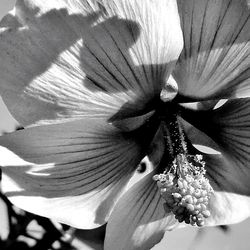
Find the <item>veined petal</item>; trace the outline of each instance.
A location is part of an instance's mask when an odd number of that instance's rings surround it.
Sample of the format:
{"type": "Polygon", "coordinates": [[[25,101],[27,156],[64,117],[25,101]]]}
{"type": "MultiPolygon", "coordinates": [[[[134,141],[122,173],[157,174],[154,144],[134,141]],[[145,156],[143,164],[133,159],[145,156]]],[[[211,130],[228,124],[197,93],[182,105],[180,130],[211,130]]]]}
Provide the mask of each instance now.
{"type": "Polygon", "coordinates": [[[105,223],[117,199],[125,187],[142,156],[142,147],[128,136],[118,133],[117,129],[108,124],[103,123],[102,119],[81,120],[53,125],[37,126],[0,137],[1,152],[0,163],[3,173],[2,190],[13,203],[19,207],[28,211],[66,223],[78,228],[93,228],[105,223]]]}
{"type": "Polygon", "coordinates": [[[161,240],[166,230],[172,230],[176,225],[176,221],[172,214],[166,214],[163,205],[163,200],[161,197],[156,184],[152,179],[154,171],[146,176],[132,187],[124,196],[122,196],[114,210],[108,222],[107,227],[104,249],[107,250],[142,250],[151,248],[161,240]]]}
{"type": "Polygon", "coordinates": [[[198,144],[208,146],[216,150],[218,154],[204,154],[204,160],[206,163],[207,174],[213,187],[216,192],[214,200],[212,202],[212,210],[214,214],[210,220],[209,224],[213,223],[217,224],[234,223],[246,218],[250,215],[250,181],[250,170],[249,166],[250,160],[250,98],[230,100],[218,109],[206,111],[183,111],[183,117],[198,129],[188,130],[187,136],[191,139],[192,143],[197,143],[198,137],[198,144]],[[224,214],[223,211],[226,213],[226,206],[228,206],[228,214],[224,214]],[[237,204],[242,207],[236,210],[237,204]],[[240,212],[243,208],[247,211],[240,212]],[[212,139],[207,140],[208,136],[212,139]],[[188,136],[191,131],[191,137],[188,136]],[[218,207],[216,204],[218,201],[218,207]]]}
{"type": "Polygon", "coordinates": [[[174,73],[175,78],[179,86],[179,91],[180,95],[197,100],[201,100],[215,98],[229,98],[250,97],[250,91],[250,11],[245,0],[192,0],[188,1],[182,0],[178,0],[178,5],[180,13],[184,38],[184,49],[181,55],[174,73]]]}
{"type": "Polygon", "coordinates": [[[92,0],[57,0],[53,1],[25,0],[18,0],[14,12],[9,13],[0,24],[0,58],[1,62],[0,69],[1,82],[0,93],[12,114],[22,125],[49,123],[64,119],[81,118],[86,116],[111,118],[122,107],[130,103],[138,109],[142,109],[146,103],[159,91],[161,84],[169,75],[182,49],[182,37],[176,1],[175,0],[161,1],[142,0],[138,1],[121,0],[117,1],[111,0],[96,1],[92,0]]]}

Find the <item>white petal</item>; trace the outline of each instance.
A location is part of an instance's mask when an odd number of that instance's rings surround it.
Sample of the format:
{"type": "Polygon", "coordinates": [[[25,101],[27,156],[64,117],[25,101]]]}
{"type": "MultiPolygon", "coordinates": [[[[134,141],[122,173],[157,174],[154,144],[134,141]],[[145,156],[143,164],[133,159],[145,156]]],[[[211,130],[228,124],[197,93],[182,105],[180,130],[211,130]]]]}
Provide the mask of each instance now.
{"type": "Polygon", "coordinates": [[[93,228],[105,223],[117,199],[125,187],[141,158],[141,151],[138,146],[129,136],[125,138],[110,125],[105,125],[101,119],[91,119],[54,125],[41,126],[30,128],[0,137],[1,152],[0,163],[3,173],[2,187],[3,191],[12,202],[19,207],[28,211],[66,223],[78,228],[93,228]]]}
{"type": "Polygon", "coordinates": [[[211,218],[207,221],[208,225],[219,225],[237,223],[249,217],[250,215],[250,192],[249,183],[250,177],[248,169],[236,164],[231,159],[224,155],[211,155],[204,155],[204,159],[206,163],[207,167],[207,174],[214,189],[215,193],[212,197],[210,204],[210,209],[212,214],[211,218]]]}
{"type": "Polygon", "coordinates": [[[250,198],[249,196],[239,195],[234,193],[226,192],[220,192],[216,191],[211,200],[210,209],[211,213],[211,217],[209,217],[206,221],[206,225],[209,226],[224,225],[238,223],[244,220],[249,217],[250,217],[250,198]]]}
{"type": "Polygon", "coordinates": [[[184,0],[178,0],[179,7],[184,37],[184,49],[181,55],[174,75],[179,86],[180,94],[189,97],[200,100],[212,98],[249,97],[250,95],[250,33],[250,11],[247,6],[246,0],[192,0],[188,1],[184,0]]]}
{"type": "Polygon", "coordinates": [[[163,207],[163,200],[160,195],[156,184],[152,179],[153,173],[146,176],[125,193],[125,195],[121,197],[108,222],[107,227],[104,249],[107,250],[142,250],[151,248],[161,240],[166,230],[172,230],[176,225],[176,221],[172,214],[166,214],[163,207]]]}
{"type": "Polygon", "coordinates": [[[142,109],[147,101],[160,91],[161,82],[167,78],[171,72],[172,68],[182,49],[182,35],[180,27],[176,1],[172,0],[161,2],[148,0],[144,1],[123,1],[65,0],[45,1],[31,0],[18,0],[14,14],[10,13],[0,24],[0,58],[1,62],[0,69],[1,82],[0,91],[4,101],[15,118],[24,125],[35,123],[46,123],[87,116],[111,118],[124,104],[133,103],[137,109],[142,109]]]}

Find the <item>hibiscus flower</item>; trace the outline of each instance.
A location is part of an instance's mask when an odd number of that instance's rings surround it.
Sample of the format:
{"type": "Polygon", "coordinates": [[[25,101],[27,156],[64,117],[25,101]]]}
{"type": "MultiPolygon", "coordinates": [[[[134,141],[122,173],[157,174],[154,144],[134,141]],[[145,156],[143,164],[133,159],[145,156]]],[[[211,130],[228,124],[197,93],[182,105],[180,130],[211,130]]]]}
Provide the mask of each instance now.
{"type": "Polygon", "coordinates": [[[108,221],[104,249],[149,249],[161,239],[165,231],[173,229],[178,221],[196,226],[237,223],[250,215],[250,98],[250,21],[247,0],[100,0],[18,0],[14,9],[0,22],[0,93],[10,112],[25,129],[0,137],[1,153],[0,164],[3,172],[2,189],[13,203],[26,210],[83,229],[98,227],[108,221]],[[140,162],[148,154],[147,163],[154,168],[126,192],[124,190],[140,162]]]}

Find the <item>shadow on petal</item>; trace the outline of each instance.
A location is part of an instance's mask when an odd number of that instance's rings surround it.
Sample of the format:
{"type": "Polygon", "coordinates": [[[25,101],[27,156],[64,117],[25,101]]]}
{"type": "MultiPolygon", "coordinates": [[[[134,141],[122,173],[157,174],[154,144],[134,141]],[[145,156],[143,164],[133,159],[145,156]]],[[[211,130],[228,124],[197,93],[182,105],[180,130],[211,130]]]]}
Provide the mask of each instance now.
{"type": "Polygon", "coordinates": [[[250,32],[250,11],[245,0],[218,0],[214,1],[204,0],[193,0],[189,1],[181,0],[177,0],[178,4],[184,37],[184,48],[177,64],[174,75],[179,85],[180,97],[195,100],[203,100],[223,98],[248,97],[250,96],[249,80],[250,76],[249,62],[250,32]]]}
{"type": "Polygon", "coordinates": [[[80,121],[30,128],[0,137],[1,156],[0,163],[3,173],[2,187],[4,192],[14,204],[28,211],[52,218],[79,228],[93,228],[105,223],[116,201],[131,177],[144,154],[145,149],[138,144],[133,138],[122,135],[119,130],[101,120],[92,119],[80,121]]]}
{"type": "Polygon", "coordinates": [[[249,134],[249,105],[250,101],[248,97],[243,99],[229,100],[222,106],[215,110],[199,111],[194,111],[186,109],[182,109],[182,118],[189,122],[193,126],[192,130],[187,130],[187,135],[194,145],[197,141],[206,146],[210,146],[221,154],[215,155],[208,155],[206,161],[208,161],[211,167],[207,170],[215,180],[219,177],[218,182],[223,190],[235,192],[241,194],[249,195],[250,191],[249,186],[250,171],[249,170],[248,164],[250,160],[249,155],[250,141],[249,134]],[[230,191],[230,186],[234,185],[234,186],[230,191]],[[230,178],[227,182],[224,180],[230,178]]]}
{"type": "Polygon", "coordinates": [[[33,2],[17,1],[15,15],[9,14],[2,22],[0,48],[0,59],[6,63],[0,65],[0,72],[2,80],[0,91],[4,101],[15,118],[23,124],[28,125],[34,123],[48,123],[88,116],[109,118],[118,112],[121,107],[128,103],[132,106],[140,104],[140,109],[143,109],[147,102],[159,93],[162,83],[169,75],[182,49],[182,38],[176,4],[173,0],[162,5],[161,15],[156,15],[154,11],[160,4],[142,0],[142,6],[139,8],[137,1],[114,2],[110,1],[105,4],[97,5],[95,1],[87,1],[86,6],[76,13],[70,7],[75,2],[60,2],[62,7],[55,6],[51,1],[47,1],[44,5],[37,1],[33,2]],[[157,46],[161,46],[163,52],[159,53],[157,46]],[[163,10],[168,11],[167,19],[163,10]],[[133,15],[134,11],[138,12],[138,16],[133,15]],[[149,14],[144,16],[144,10],[149,14]],[[133,9],[135,4],[138,9],[133,9]],[[170,30],[165,27],[171,26],[170,30]],[[151,43],[152,38],[155,42],[151,43]]]}

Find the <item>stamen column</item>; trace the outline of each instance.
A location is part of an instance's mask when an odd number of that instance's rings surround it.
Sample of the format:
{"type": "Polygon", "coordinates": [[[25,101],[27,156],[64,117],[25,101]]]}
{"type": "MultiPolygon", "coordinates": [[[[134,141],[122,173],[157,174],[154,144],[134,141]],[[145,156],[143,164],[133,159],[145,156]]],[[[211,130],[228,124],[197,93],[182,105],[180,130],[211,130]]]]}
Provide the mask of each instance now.
{"type": "Polygon", "coordinates": [[[205,176],[205,163],[202,159],[202,155],[190,155],[188,152],[183,131],[176,115],[170,115],[164,122],[164,135],[166,147],[169,151],[168,153],[171,158],[169,166],[165,166],[165,171],[161,174],[155,175],[153,178],[157,183],[162,197],[165,201],[165,209],[167,213],[173,212],[178,221],[193,225],[202,226],[205,224],[205,219],[210,216],[210,212],[208,208],[209,201],[213,191],[208,179],[205,176]]]}

